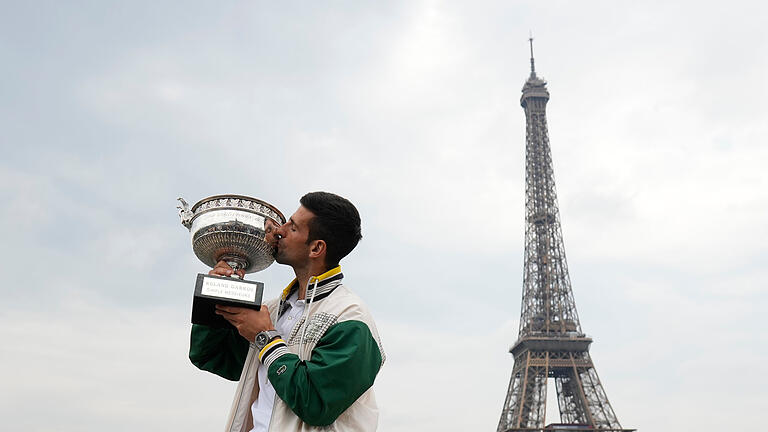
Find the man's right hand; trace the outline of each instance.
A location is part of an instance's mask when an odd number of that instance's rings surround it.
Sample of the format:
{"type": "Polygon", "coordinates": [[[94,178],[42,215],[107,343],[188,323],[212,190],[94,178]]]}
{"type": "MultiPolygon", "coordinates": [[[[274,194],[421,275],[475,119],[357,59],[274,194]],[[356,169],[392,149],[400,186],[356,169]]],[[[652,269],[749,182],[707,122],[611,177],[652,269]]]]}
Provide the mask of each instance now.
{"type": "MultiPolygon", "coordinates": [[[[227,276],[231,276],[234,271],[231,266],[222,260],[218,262],[214,268],[207,273],[210,275],[227,276]]],[[[236,271],[236,273],[242,280],[246,272],[242,269],[236,271]]]]}

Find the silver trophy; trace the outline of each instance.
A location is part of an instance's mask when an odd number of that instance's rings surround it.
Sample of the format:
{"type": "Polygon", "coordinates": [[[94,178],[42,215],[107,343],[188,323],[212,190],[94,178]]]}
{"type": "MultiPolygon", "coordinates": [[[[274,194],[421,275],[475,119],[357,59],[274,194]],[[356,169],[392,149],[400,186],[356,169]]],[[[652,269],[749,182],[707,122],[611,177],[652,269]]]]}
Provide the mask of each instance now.
{"type": "MultiPolygon", "coordinates": [[[[184,199],[180,198],[179,214],[182,224],[190,231],[193,251],[202,262],[210,267],[223,260],[235,270],[243,270],[247,273],[257,272],[266,268],[274,261],[277,240],[276,229],[286,222],[284,215],[273,206],[259,199],[238,195],[216,195],[198,201],[191,209],[184,199]]],[[[220,316],[215,314],[215,305],[219,304],[260,309],[264,283],[241,280],[234,272],[231,278],[198,273],[193,302],[192,323],[227,328],[230,324],[220,316]]]]}

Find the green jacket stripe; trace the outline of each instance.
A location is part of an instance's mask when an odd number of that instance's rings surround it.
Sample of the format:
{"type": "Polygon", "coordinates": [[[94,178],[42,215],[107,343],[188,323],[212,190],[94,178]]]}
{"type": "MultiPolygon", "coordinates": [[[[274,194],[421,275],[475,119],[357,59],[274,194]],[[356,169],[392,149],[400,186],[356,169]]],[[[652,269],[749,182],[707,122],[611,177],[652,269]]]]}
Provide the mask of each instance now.
{"type": "Polygon", "coordinates": [[[236,381],[240,378],[250,344],[235,329],[220,329],[196,324],[192,326],[190,344],[189,359],[198,368],[215,374],[231,381],[236,381]]]}
{"type": "Polygon", "coordinates": [[[330,425],[371,386],[382,364],[382,358],[380,349],[368,326],[360,321],[350,320],[334,324],[320,339],[312,352],[311,358],[305,362],[300,360],[297,355],[284,350],[282,355],[269,361],[268,368],[269,378],[280,398],[285,401],[294,413],[308,424],[318,426],[330,425]]]}

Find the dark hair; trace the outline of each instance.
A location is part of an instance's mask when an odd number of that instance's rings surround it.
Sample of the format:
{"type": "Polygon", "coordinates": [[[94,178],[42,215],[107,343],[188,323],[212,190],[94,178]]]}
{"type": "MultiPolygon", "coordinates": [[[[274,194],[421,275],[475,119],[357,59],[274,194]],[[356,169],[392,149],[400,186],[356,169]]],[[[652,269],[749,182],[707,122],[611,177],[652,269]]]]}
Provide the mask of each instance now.
{"type": "Polygon", "coordinates": [[[351,252],[356,246],[361,238],[361,221],[358,211],[352,203],[343,197],[327,192],[311,192],[303,196],[300,200],[301,205],[312,212],[314,216],[309,223],[309,229],[308,242],[321,239],[325,241],[327,249],[325,263],[328,269],[338,266],[340,260],[351,252]]]}

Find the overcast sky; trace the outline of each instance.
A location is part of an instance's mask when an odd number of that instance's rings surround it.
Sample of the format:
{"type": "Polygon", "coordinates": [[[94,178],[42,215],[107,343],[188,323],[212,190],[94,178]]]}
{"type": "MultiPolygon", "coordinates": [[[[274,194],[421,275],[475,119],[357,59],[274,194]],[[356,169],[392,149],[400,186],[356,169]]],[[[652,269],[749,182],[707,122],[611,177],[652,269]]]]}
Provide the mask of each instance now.
{"type": "MultiPolygon", "coordinates": [[[[190,307],[196,273],[208,270],[195,258],[174,206],[179,195],[191,203],[213,194],[236,193],[263,198],[291,215],[307,191],[328,190],[352,199],[362,214],[364,240],[342,263],[346,284],[362,296],[374,313],[388,358],[375,384],[383,431],[493,431],[498,423],[513,364],[508,348],[517,337],[521,298],[524,238],[524,114],[518,99],[529,70],[528,34],[534,34],[537,72],[549,82],[548,120],[565,246],[575,298],[583,330],[595,339],[590,352],[621,425],[643,431],[742,430],[764,422],[768,383],[764,369],[768,359],[768,246],[768,104],[768,9],[763,2],[605,1],[175,2],[4,2],[0,19],[0,264],[0,414],[4,430],[129,431],[207,431],[223,429],[236,384],[198,370],[187,361],[190,307]]],[[[266,282],[266,296],[275,297],[292,277],[291,269],[277,265],[248,277],[266,282]]],[[[556,406],[550,405],[548,421],[556,421],[556,406]]]]}

